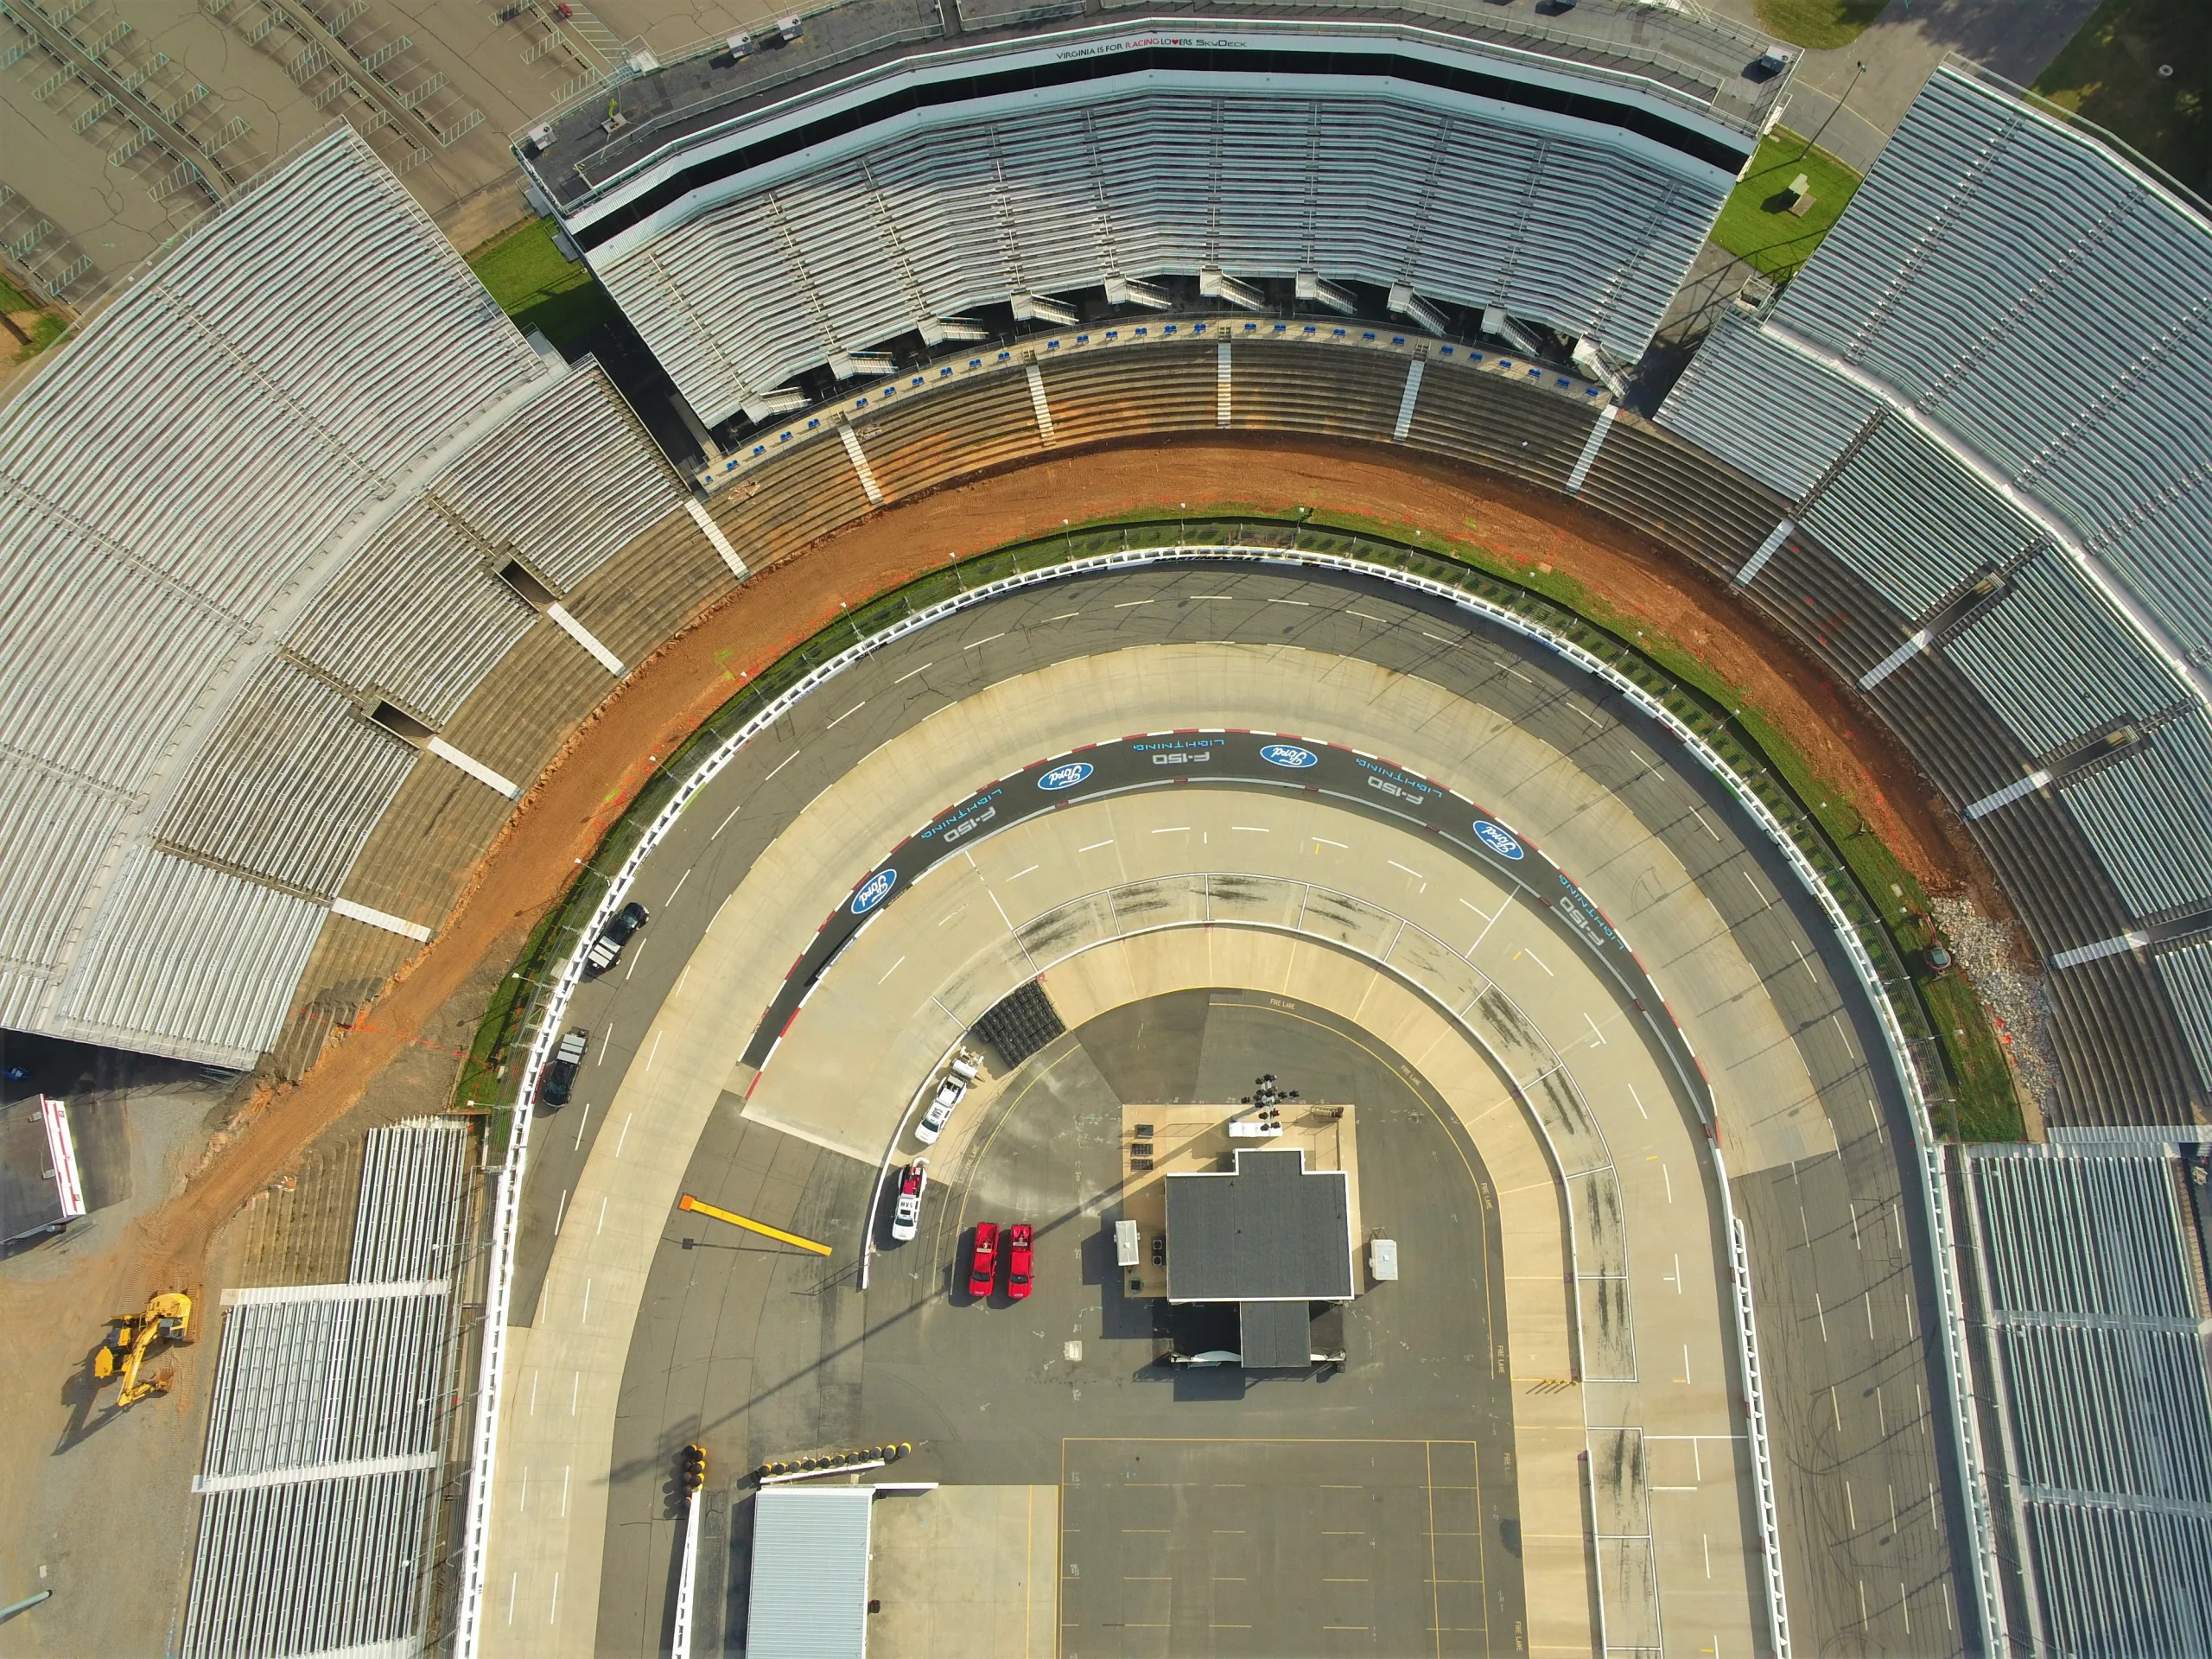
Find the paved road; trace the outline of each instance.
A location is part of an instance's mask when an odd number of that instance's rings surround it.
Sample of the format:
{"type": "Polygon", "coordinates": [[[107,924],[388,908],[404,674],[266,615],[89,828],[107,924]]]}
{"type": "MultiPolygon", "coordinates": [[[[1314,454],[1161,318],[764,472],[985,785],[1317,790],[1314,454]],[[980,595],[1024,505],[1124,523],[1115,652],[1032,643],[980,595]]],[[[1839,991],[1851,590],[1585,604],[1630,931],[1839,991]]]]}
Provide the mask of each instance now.
{"type": "MultiPolygon", "coordinates": [[[[1681,855],[1787,1008],[1840,1151],[1805,1166],[1770,1170],[1738,1182],[1755,1243],[1754,1281],[1768,1329],[1768,1380],[1784,1433],[1783,1529],[1799,1640],[1816,1635],[1904,1651],[1935,1651],[1957,1613],[1951,1583],[1949,1499],[1927,1497],[1944,1462],[1923,1417],[1898,1415],[1907,1397],[1926,1402],[1933,1376],[1920,1336],[1929,1298],[1917,1264],[1923,1245],[1898,1205],[1899,1172],[1894,1099],[1863,1063],[1869,1020],[1838,995],[1819,938],[1770,855],[1734,841],[1724,803],[1696,779],[1654,770],[1649,734],[1627,732],[1535,654],[1499,640],[1468,651],[1457,620],[1415,611],[1365,585],[1210,570],[1202,583],[1174,573],[1145,573],[1060,586],[964,615],[844,677],[718,780],[647,868],[639,893],[664,908],[623,969],[588,993],[576,1017],[604,1032],[607,1083],[622,1075],[658,1001],[668,995],[720,899],[789,817],[862,755],[971,690],[1045,663],[1149,640],[1249,639],[1351,652],[1418,674],[1547,739],[1681,855]],[[1893,1244],[1885,1255],[1867,1230],[1885,1222],[1893,1244]],[[1236,595],[1234,604],[1192,599],[1200,590],[1236,595]],[[1868,1422],[1853,1421],[1844,1397],[1855,1393],[1868,1422]],[[1831,1416],[1826,1441],[1812,1417],[1825,1404],[1831,1416]],[[1850,1308],[1858,1324],[1840,1332],[1836,1307],[1850,1308]]],[[[532,1306],[527,1286],[542,1277],[556,1216],[566,1228],[568,1196],[608,1116],[589,1089],[537,1143],[519,1307],[532,1306]]],[[[854,1160],[781,1137],[728,1155],[752,1159],[766,1202],[813,1205],[822,1226],[855,1225],[874,1172],[817,1177],[854,1160]]],[[[846,1340],[841,1298],[791,1282],[779,1294],[817,1301],[814,1325],[834,1352],[846,1340]]],[[[730,1115],[740,1139],[758,1130],[730,1115]]]]}

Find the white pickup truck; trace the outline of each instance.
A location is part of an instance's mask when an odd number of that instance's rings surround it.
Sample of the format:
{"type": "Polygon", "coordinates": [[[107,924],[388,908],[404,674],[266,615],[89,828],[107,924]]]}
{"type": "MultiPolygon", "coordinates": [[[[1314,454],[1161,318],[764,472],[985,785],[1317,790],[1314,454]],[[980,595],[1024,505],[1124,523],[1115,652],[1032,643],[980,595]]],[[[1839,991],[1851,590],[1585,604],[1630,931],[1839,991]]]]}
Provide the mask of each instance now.
{"type": "Polygon", "coordinates": [[[981,1058],[968,1050],[957,1050],[938,1086],[932,1101],[914,1129],[917,1139],[926,1144],[935,1142],[967,1091],[977,1078],[981,1058]]]}

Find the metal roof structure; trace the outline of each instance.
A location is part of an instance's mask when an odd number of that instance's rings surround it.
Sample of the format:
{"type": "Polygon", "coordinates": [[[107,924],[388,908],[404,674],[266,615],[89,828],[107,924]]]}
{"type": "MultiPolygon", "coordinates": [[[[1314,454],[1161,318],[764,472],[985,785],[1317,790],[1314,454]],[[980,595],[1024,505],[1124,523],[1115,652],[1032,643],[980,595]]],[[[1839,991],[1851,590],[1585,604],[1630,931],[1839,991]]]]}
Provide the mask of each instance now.
{"type": "Polygon", "coordinates": [[[757,1495],[745,1650],[751,1659],[865,1659],[868,1583],[874,1487],[779,1487],[763,1488],[757,1495]]]}
{"type": "Polygon", "coordinates": [[[1237,1149],[1234,1171],[1170,1173],[1166,1179],[1170,1302],[1349,1300],[1353,1294],[1348,1181],[1343,1171],[1308,1171],[1302,1149],[1267,1150],[1237,1149]]]}

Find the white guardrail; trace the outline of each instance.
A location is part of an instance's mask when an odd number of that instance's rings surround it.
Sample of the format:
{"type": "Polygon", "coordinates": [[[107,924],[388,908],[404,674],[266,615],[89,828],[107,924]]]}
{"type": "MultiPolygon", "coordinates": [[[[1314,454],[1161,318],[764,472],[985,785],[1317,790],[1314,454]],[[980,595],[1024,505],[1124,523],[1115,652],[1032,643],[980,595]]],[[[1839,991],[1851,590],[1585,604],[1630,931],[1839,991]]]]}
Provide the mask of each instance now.
{"type": "MultiPolygon", "coordinates": [[[[1542,645],[1618,692],[1678,740],[1761,826],[1827,916],[1874,1009],[1909,1109],[1931,1240],[1953,1423],[1986,1646],[2005,1648],[2003,1600],[1995,1580],[1991,1523],[1980,1463],[1942,1147],[1933,1133],[1924,1094],[1893,1004],[1868,951],[1834,894],[1772,811],[1704,741],[1662,702],[1611,664],[1517,613],[1444,582],[1347,555],[1260,545],[1170,544],[1076,557],[999,578],[913,613],[832,658],[772,699],[686,777],[612,879],[549,994],[524,1067],[505,1163],[498,1169],[482,1349],[455,1627],[455,1659],[475,1659],[480,1649],[498,1429],[520,1203],[531,1133],[530,1102],[581,975],[588,944],[623,902],[639,871],[690,803],[751,741],[829,680],[887,645],[975,605],[1075,575],[1193,560],[1329,568],[1440,597],[1542,645]]],[[[1786,1659],[1789,1645],[1763,1399],[1759,1396],[1747,1270],[1724,1174],[1720,1187],[1727,1210],[1755,1464],[1760,1471],[1760,1520],[1777,1652],[1786,1659]]]]}

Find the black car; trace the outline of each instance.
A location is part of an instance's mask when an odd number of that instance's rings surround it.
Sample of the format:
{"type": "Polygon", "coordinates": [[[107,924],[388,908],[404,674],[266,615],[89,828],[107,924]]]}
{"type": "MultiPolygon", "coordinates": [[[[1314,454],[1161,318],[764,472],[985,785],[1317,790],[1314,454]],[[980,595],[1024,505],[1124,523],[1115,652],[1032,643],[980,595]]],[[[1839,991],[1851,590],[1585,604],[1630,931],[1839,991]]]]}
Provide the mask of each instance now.
{"type": "Polygon", "coordinates": [[[583,976],[595,977],[614,965],[629,939],[649,920],[649,912],[642,904],[633,901],[625,906],[607,925],[587,954],[583,976]]]}
{"type": "Polygon", "coordinates": [[[591,1033],[585,1028],[576,1027],[566,1032],[541,1075],[540,1098],[544,1104],[556,1109],[568,1103],[571,1097],[576,1073],[588,1047],[591,1033]]]}

